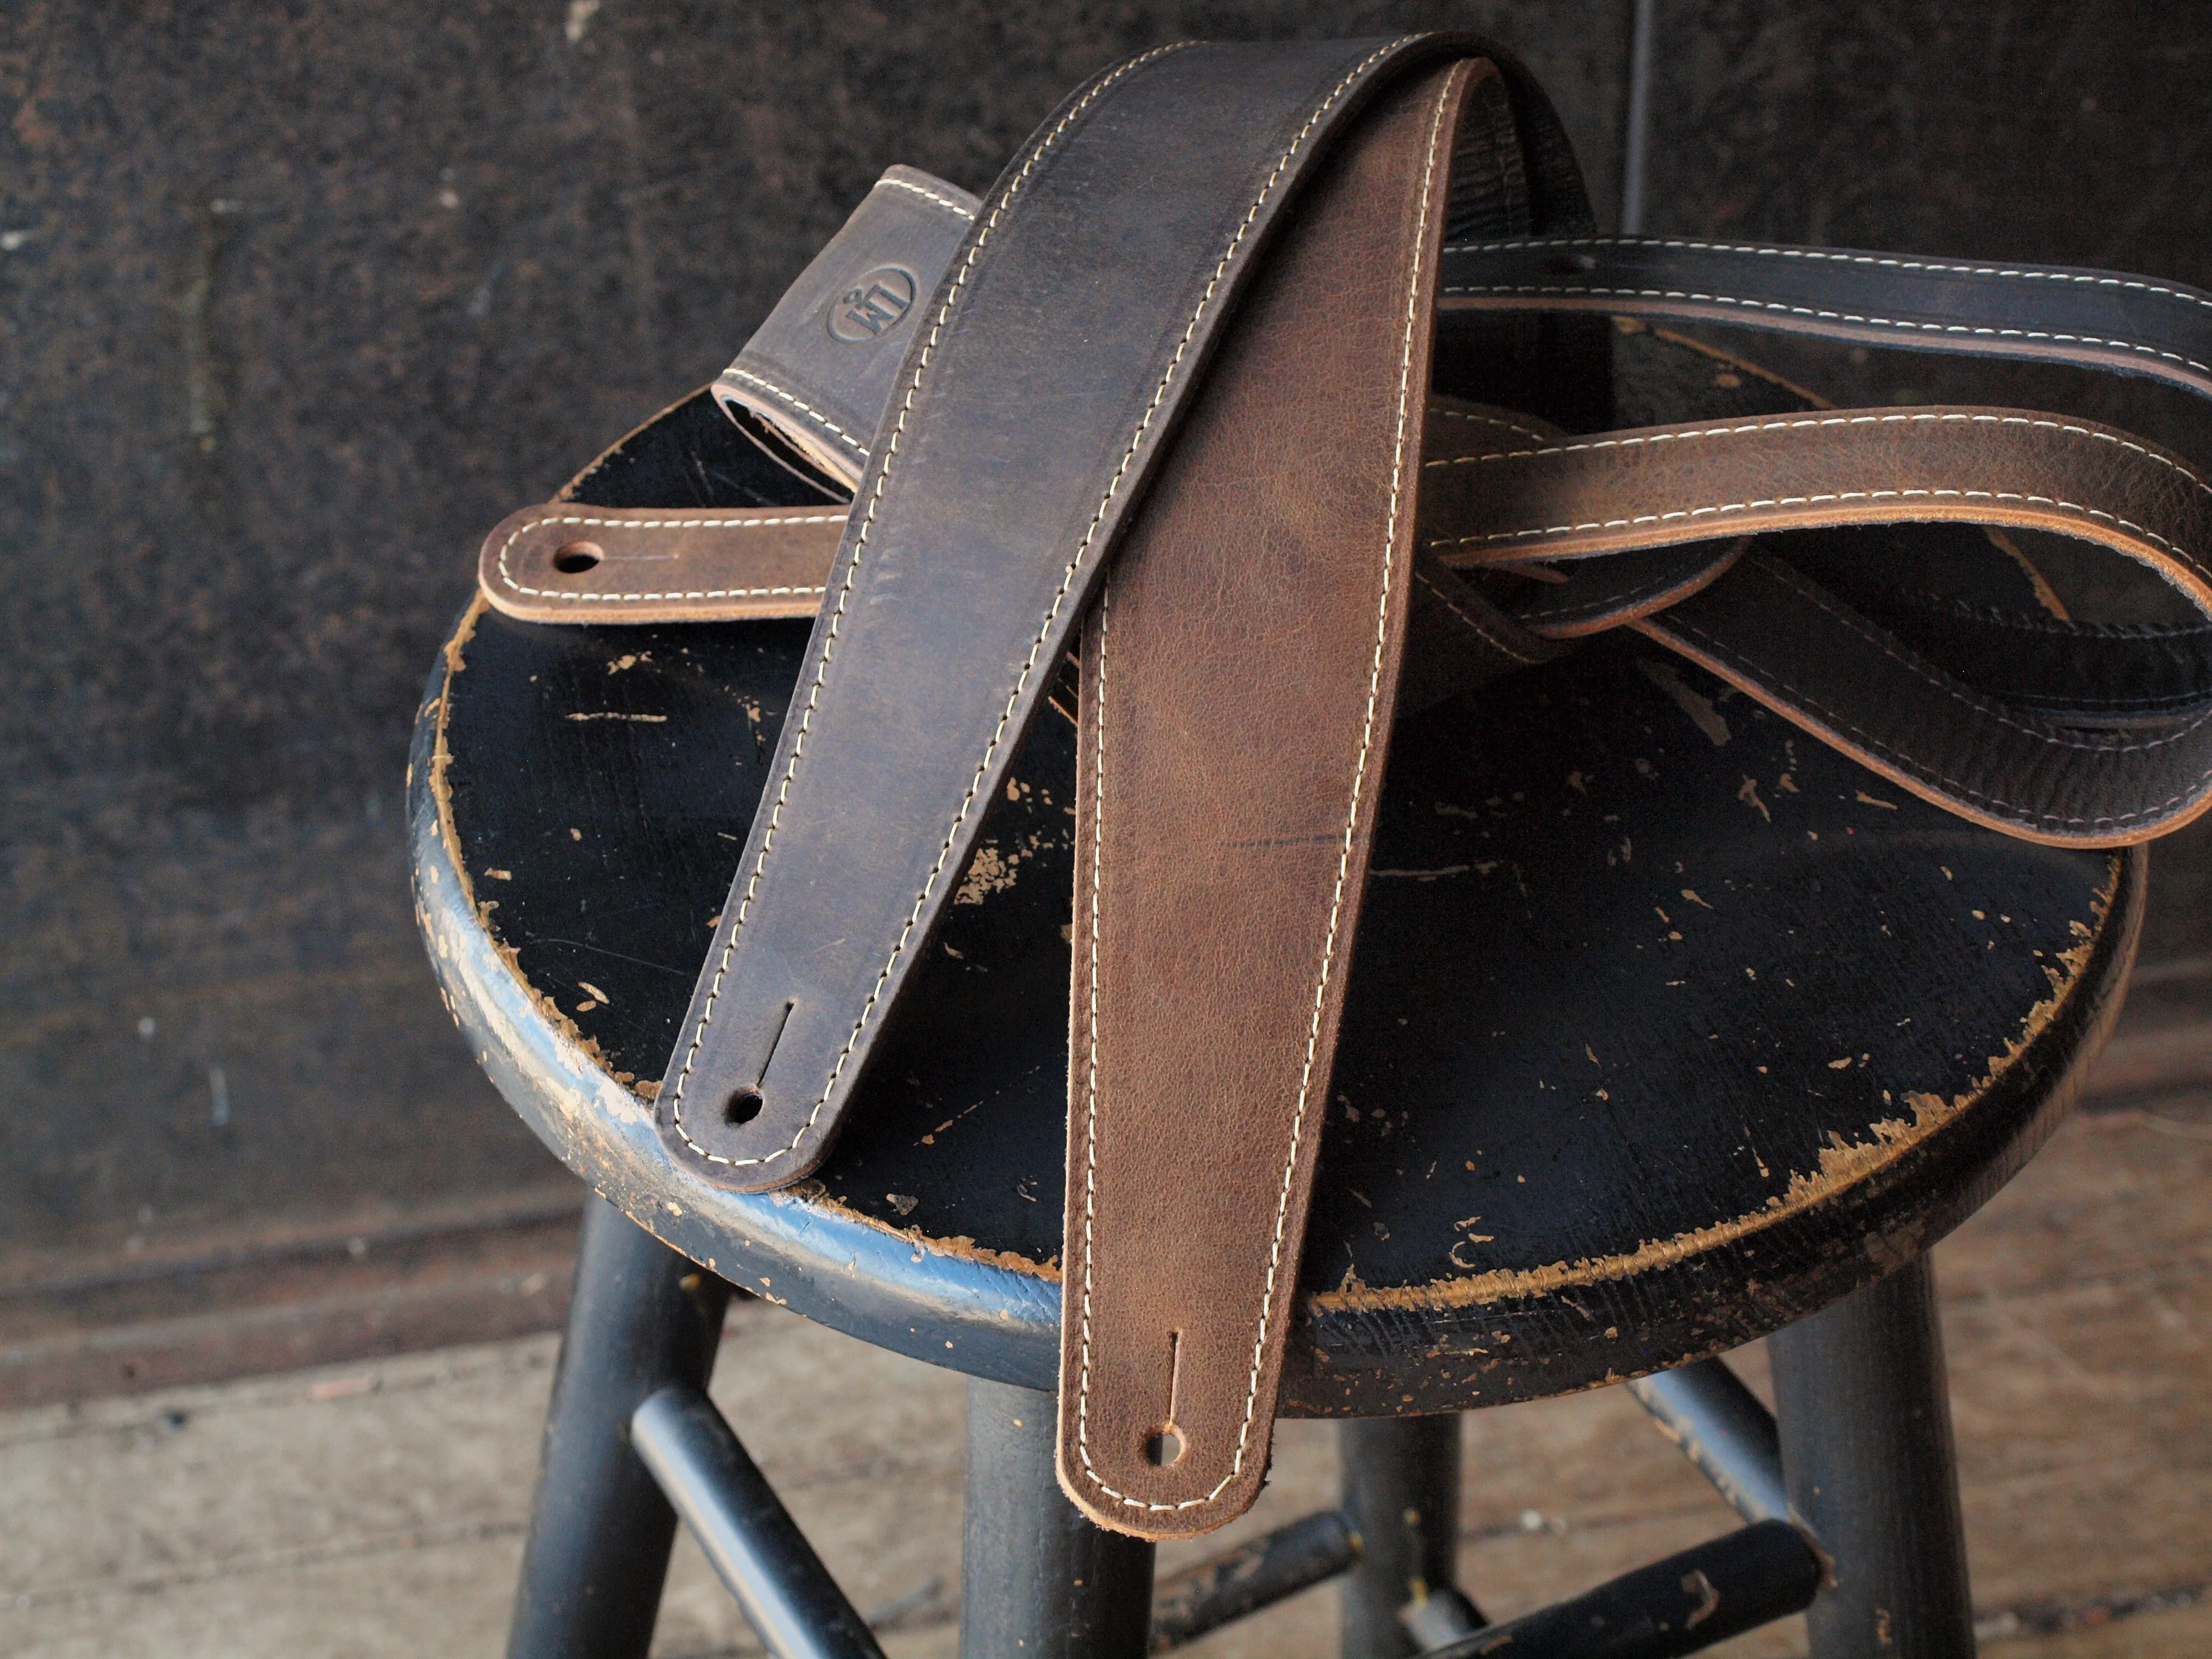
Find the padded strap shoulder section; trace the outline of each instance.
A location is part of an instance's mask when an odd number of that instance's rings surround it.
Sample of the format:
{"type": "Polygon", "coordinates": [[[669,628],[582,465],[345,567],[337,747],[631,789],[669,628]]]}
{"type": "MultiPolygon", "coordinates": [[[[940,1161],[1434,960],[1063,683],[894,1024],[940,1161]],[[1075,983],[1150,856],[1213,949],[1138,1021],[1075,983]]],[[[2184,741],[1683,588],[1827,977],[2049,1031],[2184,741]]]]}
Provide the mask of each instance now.
{"type": "Polygon", "coordinates": [[[1276,1391],[1406,629],[1436,250],[1442,239],[1454,113],[1470,86],[1496,76],[1490,64],[1468,63],[1394,88],[1311,185],[1293,236],[1277,245],[1115,563],[1086,635],[1079,742],[1076,894],[1059,1473],[1070,1498],[1105,1525],[1160,1538],[1211,1529],[1248,1507],[1264,1478],[1276,1391]]]}
{"type": "Polygon", "coordinates": [[[1439,301],[1445,308],[1579,310],[1723,322],[1873,344],[2057,361],[2153,376],[2212,397],[2212,295],[2185,284],[2098,270],[1926,258],[1846,250],[1653,238],[1577,236],[1460,241],[1447,248],[1439,301]]]}
{"type": "Polygon", "coordinates": [[[865,474],[762,805],[663,1085],[660,1121],[675,1153],[713,1178],[750,1190],[788,1183],[820,1162],[887,1011],[945,902],[1153,456],[1167,436],[1271,226],[1340,121],[1411,62],[1432,61],[1450,42],[1413,36],[1401,41],[1164,47],[1097,76],[1050,118],[994,190],[946,278],[918,315],[900,386],[865,474]]]}

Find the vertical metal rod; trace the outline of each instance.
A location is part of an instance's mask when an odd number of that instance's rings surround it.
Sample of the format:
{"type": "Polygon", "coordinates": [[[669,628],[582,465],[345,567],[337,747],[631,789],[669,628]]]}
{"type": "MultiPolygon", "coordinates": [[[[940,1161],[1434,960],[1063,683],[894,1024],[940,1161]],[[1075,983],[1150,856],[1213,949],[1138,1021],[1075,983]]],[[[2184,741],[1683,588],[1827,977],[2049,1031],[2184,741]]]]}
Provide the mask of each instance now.
{"type": "Polygon", "coordinates": [[[1360,1534],[1361,1556],[1343,1581],[1340,1603],[1340,1650],[1345,1659],[1405,1659],[1421,1647],[1399,1618],[1407,1605],[1453,1587],[1455,1580],[1460,1491],[1460,1419],[1449,1415],[1346,1421],[1340,1430],[1341,1506],[1360,1534]]]}
{"type": "Polygon", "coordinates": [[[1645,205],[1651,86],[1656,31],[1656,0],[1633,0],[1626,104],[1624,124],[1620,228],[1623,234],[1641,234],[1645,228],[1645,205]]]}
{"type": "Polygon", "coordinates": [[[772,1659],[883,1659],[881,1648],[711,1401],[696,1388],[674,1386],[652,1395],[632,1416],[632,1440],[640,1456],[737,1601],[772,1659]]]}
{"type": "Polygon", "coordinates": [[[544,1431],[539,1482],[508,1641],[508,1659],[643,1659],[650,1644],[673,1538],[675,1514],[628,1442],[630,1416],[647,1396],[672,1383],[703,1386],[711,1373],[729,1291],[726,1285],[655,1239],[596,1195],[586,1200],[576,1279],[544,1431]]]}
{"type": "Polygon", "coordinates": [[[1661,1429],[1746,1521],[1754,1523],[1790,1516],[1774,1416],[1722,1360],[1711,1358],[1629,1382],[1630,1391],[1653,1416],[1661,1429]]]}
{"type": "Polygon", "coordinates": [[[1055,1476],[1056,1401],[1052,1395],[971,1377],[969,1385],[960,1659],[1142,1659],[1148,1647],[1154,1550],[1151,1543],[1105,1531],[1087,1520],[1061,1492],[1055,1476]]]}
{"type": "Polygon", "coordinates": [[[1877,1653],[1887,1659],[1969,1659],[1975,1647],[1943,1355],[1930,1266],[1924,1258],[1768,1340],[1778,1396],[1781,1447],[1791,1506],[1830,1559],[1830,1581],[1807,1612],[1813,1659],[1850,1659],[1877,1653]]]}

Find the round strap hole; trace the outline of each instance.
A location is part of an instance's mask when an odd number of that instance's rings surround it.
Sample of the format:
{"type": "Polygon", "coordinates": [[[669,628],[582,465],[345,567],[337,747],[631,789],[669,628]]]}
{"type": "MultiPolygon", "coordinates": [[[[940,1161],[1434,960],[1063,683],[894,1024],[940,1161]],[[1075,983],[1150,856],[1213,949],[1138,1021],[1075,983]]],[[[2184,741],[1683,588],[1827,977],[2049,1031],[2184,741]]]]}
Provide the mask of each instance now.
{"type": "Polygon", "coordinates": [[[1145,1444],[1145,1454],[1148,1462],[1157,1467],[1170,1468],[1180,1460],[1186,1448],[1182,1438],[1172,1425],[1165,1425],[1147,1436],[1145,1444]]]}
{"type": "Polygon", "coordinates": [[[555,569],[564,574],[580,574],[592,569],[604,558],[603,550],[595,543],[586,540],[575,540],[564,544],[554,552],[551,562],[555,569]]]}
{"type": "Polygon", "coordinates": [[[748,1123],[758,1116],[764,1103],[763,1096],[757,1089],[747,1087],[738,1090],[730,1097],[724,1109],[725,1121],[733,1126],[748,1123]]]}

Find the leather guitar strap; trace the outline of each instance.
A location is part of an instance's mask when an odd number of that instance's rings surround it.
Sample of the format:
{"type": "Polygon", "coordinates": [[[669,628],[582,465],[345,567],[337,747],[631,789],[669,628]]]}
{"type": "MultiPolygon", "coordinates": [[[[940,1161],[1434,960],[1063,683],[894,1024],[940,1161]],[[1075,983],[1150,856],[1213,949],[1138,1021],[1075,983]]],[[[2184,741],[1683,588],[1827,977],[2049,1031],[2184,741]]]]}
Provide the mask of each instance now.
{"type": "Polygon", "coordinates": [[[1111,591],[1087,647],[1079,911],[1060,1459],[1062,1486],[1101,1523],[1157,1538],[1210,1530],[1248,1508],[1264,1478],[1294,1277],[1406,623],[1435,285],[1460,108],[1478,71],[1463,46],[1436,37],[1376,45],[1182,48],[1139,58],[1079,95],[996,192],[918,333],[831,574],[799,702],[660,1098],[676,1153],[734,1187],[782,1185],[817,1164],[1042,691],[1115,546],[1126,652],[1116,665],[1111,591]],[[1283,696],[1299,706],[1300,750],[1260,769],[1283,696]],[[1209,687],[1220,681],[1267,690],[1242,703],[1245,730],[1209,687]],[[1051,360],[1074,396],[1054,402],[1034,377],[1051,360]],[[1228,534],[1224,511],[1247,479],[1258,489],[1228,534]],[[1071,307],[1074,327],[1036,338],[1071,307]]]}
{"type": "Polygon", "coordinates": [[[1105,1525],[1158,1538],[1209,1530],[1249,1507],[1265,1474],[1277,1383],[1407,616],[1435,272],[1456,111],[1481,65],[1462,64],[1394,87],[1307,187],[1295,234],[1279,242],[1212,368],[1208,387],[1109,570],[1085,638],[1079,736],[1075,934],[1058,1470],[1073,1500],[1105,1525]]]}
{"type": "MultiPolygon", "coordinates": [[[[2212,489],[2178,455],[2097,422],[1994,408],[1850,410],[1565,437],[1517,415],[1510,429],[1462,427],[1467,412],[1431,398],[1401,706],[1420,708],[1559,653],[1561,641],[1626,625],[1698,662],[1827,742],[1949,811],[2014,836],[2082,847],[2122,844],[2166,833],[2212,804],[2212,636],[2203,626],[2156,634],[2047,623],[2033,636],[1973,617],[1946,616],[1940,629],[1967,683],[1768,553],[1740,560],[1743,534],[1919,520],[2062,532],[2154,572],[2202,613],[2212,616],[2212,489]],[[1543,558],[1552,580],[1537,599],[1504,610],[1462,577],[1543,558]],[[2124,728],[2092,740],[2081,729],[2124,728]]],[[[485,543],[484,586],[513,576],[561,585],[537,618],[569,620],[599,594],[552,564],[568,538],[628,538],[641,564],[696,546],[706,592],[673,593],[635,583],[611,594],[629,619],[811,614],[817,608],[842,509],[623,514],[611,532],[596,510],[557,502],[514,515],[485,543]]]]}
{"type": "Polygon", "coordinates": [[[2202,396],[2212,395],[2212,296],[2183,284],[2092,269],[1921,258],[1850,250],[1649,237],[1573,235],[1456,241],[1447,248],[1438,304],[1448,311],[1585,311],[1730,324],[1863,344],[2068,362],[2162,379],[2202,396]]]}
{"type": "MultiPolygon", "coordinates": [[[[2175,457],[2094,423],[1972,408],[1851,412],[1571,438],[1528,417],[1431,398],[1427,382],[1436,308],[1755,311],[1773,325],[2094,362],[2212,392],[2205,297],[2132,279],[1680,244],[1528,235],[1452,243],[1447,234],[1560,226],[1579,205],[1554,122],[1510,62],[1446,38],[1161,50],[1112,70],[1071,98],[982,203],[896,168],[717,386],[719,396],[775,427],[832,480],[858,480],[854,507],[606,514],[561,502],[515,515],[484,544],[484,590],[514,614],[568,621],[815,614],[809,664],[659,1099],[672,1154],[724,1186],[784,1186],[817,1165],[1059,660],[1082,625],[1059,1474],[1073,1500],[1105,1526],[1163,1539],[1209,1530],[1249,1507],[1263,1480],[1308,1197],[1393,708],[1455,694],[1606,627],[1634,626],[1952,811],[2032,840],[2106,846],[2158,834],[2212,805],[2212,689],[2189,653],[2102,703],[2053,678],[2025,708],[1982,696],[1743,537],[1783,527],[1948,518],[2066,531],[2147,566],[2212,616],[2212,490],[2175,457]],[[1827,287],[1847,279],[1899,303],[1838,312],[1827,287]],[[1507,603],[1499,568],[1542,575],[1544,592],[1507,603]],[[2007,320],[1961,322],[1960,296],[2007,320]]],[[[2067,671],[2133,652],[2144,642],[2068,635],[2067,671]]]]}
{"type": "MultiPolygon", "coordinates": [[[[1148,52],[1094,80],[1052,117],[990,194],[939,289],[917,312],[905,364],[856,495],[764,799],[659,1097],[662,1129],[674,1157],[723,1184],[751,1190],[787,1184],[818,1164],[893,1004],[972,849],[981,819],[1172,434],[1177,432],[1265,251],[1283,241],[1277,222],[1374,101],[1423,70],[1474,50],[1445,36],[1392,41],[1184,46],[1148,52]]],[[[1280,451],[1285,479],[1306,471],[1307,459],[1280,451]]]]}

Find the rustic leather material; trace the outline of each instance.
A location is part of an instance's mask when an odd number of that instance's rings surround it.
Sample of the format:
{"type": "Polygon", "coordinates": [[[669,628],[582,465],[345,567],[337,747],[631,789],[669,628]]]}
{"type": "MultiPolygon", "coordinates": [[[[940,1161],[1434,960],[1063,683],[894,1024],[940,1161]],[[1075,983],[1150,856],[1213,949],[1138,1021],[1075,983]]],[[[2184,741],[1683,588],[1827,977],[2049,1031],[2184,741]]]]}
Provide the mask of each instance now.
{"type": "MultiPolygon", "coordinates": [[[[1428,464],[1432,514],[1458,529],[1430,546],[1444,562],[1475,565],[1541,553],[1572,558],[1743,532],[1856,523],[1948,520],[2053,531],[2104,545],[2148,567],[2212,616],[2212,574],[2191,550],[2212,549],[2212,487],[2172,453],[2100,423],[2014,410],[1930,407],[1857,410],[1604,434],[1428,464]]],[[[1959,815],[2023,838],[2067,845],[2123,845],[2169,831],[2212,807],[2212,723],[2198,706],[2167,732],[2092,736],[1976,693],[1776,559],[1755,556],[1720,580],[1634,623],[1894,781],[1959,815]]]]}
{"type": "Polygon", "coordinates": [[[818,611],[830,563],[848,516],[846,509],[608,510],[557,501],[512,514],[489,533],[479,555],[479,585],[499,610],[525,621],[602,623],[812,617],[818,611]]]}
{"type": "MultiPolygon", "coordinates": [[[[1866,410],[1569,437],[1527,416],[1432,398],[1419,506],[1420,555],[1413,568],[1409,706],[1420,708],[1555,653],[1554,642],[1629,623],[1735,682],[1789,718],[1949,810],[2014,834],[2063,844],[2116,845],[2159,835],[2212,806],[2212,728],[2196,720],[2208,705],[2203,644],[2072,633],[2068,658],[2026,703],[1973,690],[1803,577],[1768,559],[1733,576],[1700,605],[1685,603],[1728,574],[1745,544],[1718,535],[1940,519],[2067,532],[2136,560],[2207,608],[2207,575],[2188,550],[2212,546],[2212,493],[2179,458],[2099,423],[2018,411],[1942,408],[1866,410]],[[1443,567],[1531,566],[1532,553],[1558,563],[1540,597],[1507,611],[1443,567]],[[2072,728],[2163,726],[2176,729],[2086,745],[2072,728]],[[2113,695],[2163,660],[2167,684],[2113,695]]],[[[842,509],[605,514],[558,503],[514,516],[486,540],[482,580],[500,608],[530,619],[647,621],[814,615],[846,517],[842,509]]],[[[2008,635],[1994,641],[2015,656],[2022,642],[2008,635]]]]}
{"type": "MultiPolygon", "coordinates": [[[[614,512],[557,501],[511,514],[487,536],[479,554],[479,585],[494,606],[524,621],[590,625],[814,617],[817,613],[850,514],[844,508],[793,509],[722,508],[614,512]]],[[[1448,398],[1431,398],[1431,458],[1452,459],[1535,442],[1564,441],[1565,434],[1534,417],[1448,398]]],[[[836,380],[846,360],[835,349],[790,349],[781,386],[793,393],[793,407],[845,407],[870,389],[836,380]]],[[[892,257],[937,283],[952,252],[913,239],[893,242],[877,237],[866,257],[892,257]]],[[[793,438],[798,417],[777,405],[750,411],[793,438]]],[[[1447,521],[1425,526],[1422,543],[1455,544],[1462,527],[1447,521]]],[[[871,434],[883,412],[879,407],[864,416],[871,434]]],[[[1427,582],[1450,581],[1431,569],[1427,582]]]]}
{"type": "Polygon", "coordinates": [[[710,1178],[745,1189],[787,1184],[819,1163],[888,1010],[945,902],[1115,539],[1297,183],[1374,92],[1455,48],[1441,37],[1402,41],[1170,47],[1130,61],[1078,93],[1010,169],[927,311],[860,494],[774,770],[777,779],[746,848],[659,1097],[661,1121],[674,1155],[710,1178]]]}
{"type": "Polygon", "coordinates": [[[967,191],[914,167],[891,167],[785,295],[714,385],[722,403],[750,410],[772,423],[825,471],[851,485],[868,460],[868,447],[913,337],[918,308],[927,301],[973,222],[980,203],[967,191]]]}
{"type": "Polygon", "coordinates": [[[1279,244],[1212,370],[1205,404],[1157,475],[1146,510],[1123,543],[1085,635],[1079,744],[1076,921],[1059,1455],[1062,1486],[1101,1523],[1158,1538],[1209,1530],[1248,1508],[1264,1478],[1288,1314],[1404,638],[1437,258],[1456,109],[1481,65],[1462,64],[1395,87],[1309,188],[1295,237],[1279,244]]]}
{"type": "Polygon", "coordinates": [[[2190,550],[2212,546],[2212,490],[2181,458],[2128,434],[2090,421],[2005,409],[1927,407],[1856,410],[1592,434],[1427,464],[1424,483],[1427,516],[1441,532],[1425,544],[1447,563],[1466,567],[1519,559],[1575,557],[1812,526],[1947,520],[2054,532],[2100,544],[2153,567],[2185,589],[2202,587],[2190,550]]]}
{"type": "Polygon", "coordinates": [[[2212,395],[2212,295],[2184,284],[2102,270],[2011,263],[1945,260],[1850,250],[1645,237],[1519,237],[1458,238],[1447,250],[1438,303],[1448,309],[1576,310],[1727,323],[1868,344],[2071,362],[2165,380],[2201,395],[2212,395]]]}
{"type": "Polygon", "coordinates": [[[1083,615],[1060,1468],[1069,1495],[1103,1525],[1159,1538],[1210,1529],[1248,1506],[1263,1478],[1293,1279],[1394,701],[1430,704],[1622,625],[1698,661],[1835,746],[1957,814],[2033,841],[2111,846],[2162,833],[2212,805],[2212,627],[2105,631],[2056,619],[1950,616],[1878,585],[1855,611],[1754,532],[1947,519],[2064,532],[2145,566],[2212,618],[2212,491],[2174,456],[2094,423],[1995,410],[1867,410],[1571,437],[1540,420],[1427,393],[1433,298],[1450,310],[1639,310],[2148,372],[2211,395],[2212,297],[2132,277],[1795,250],[1552,235],[1580,210],[1565,141],[1517,67],[1431,36],[1395,42],[1162,49],[1109,71],[1069,100],[981,207],[895,168],[717,388],[859,489],[854,510],[620,514],[557,504],[514,516],[486,544],[483,580],[503,609],[555,620],[817,615],[808,667],[660,1097],[661,1129],[678,1158],[723,1185],[781,1186],[813,1167],[1083,615]],[[908,272],[914,286],[851,277],[866,258],[908,272]],[[908,341],[895,377],[875,346],[908,341]]]}
{"type": "Polygon", "coordinates": [[[1710,669],[1863,764],[1955,815],[2022,839],[2061,846],[2113,847],[2148,841],[2187,823],[2212,806],[2212,702],[2164,732],[2089,731],[1996,702],[1941,670],[1888,632],[1842,610],[1826,592],[1779,560],[1755,555],[1742,561],[1727,580],[1666,612],[1635,622],[1638,630],[1710,669]]]}

